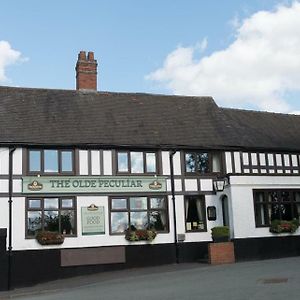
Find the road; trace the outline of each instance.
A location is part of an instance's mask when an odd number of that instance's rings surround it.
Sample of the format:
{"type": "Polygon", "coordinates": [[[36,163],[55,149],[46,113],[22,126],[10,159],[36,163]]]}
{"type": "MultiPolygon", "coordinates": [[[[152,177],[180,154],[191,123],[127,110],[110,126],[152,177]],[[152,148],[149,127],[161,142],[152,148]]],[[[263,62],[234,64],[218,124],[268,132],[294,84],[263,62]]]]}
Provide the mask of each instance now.
{"type": "Polygon", "coordinates": [[[270,299],[275,300],[292,299],[299,299],[300,291],[300,257],[239,263],[229,265],[215,266],[200,264],[184,264],[118,271],[60,280],[43,284],[30,288],[19,289],[11,292],[0,292],[0,299],[14,299],[51,300],[55,299],[74,300],[90,300],[94,299],[117,300],[129,299],[134,300],[163,300],[176,299],[185,300],[202,299],[207,300],[214,299],[243,300],[270,299]]]}

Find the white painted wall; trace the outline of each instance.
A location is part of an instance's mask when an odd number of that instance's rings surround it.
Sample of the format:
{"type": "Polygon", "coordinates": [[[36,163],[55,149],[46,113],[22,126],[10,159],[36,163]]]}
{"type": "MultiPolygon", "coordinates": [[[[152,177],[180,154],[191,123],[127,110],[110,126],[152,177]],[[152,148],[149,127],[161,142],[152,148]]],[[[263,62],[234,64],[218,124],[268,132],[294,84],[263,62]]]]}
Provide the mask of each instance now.
{"type": "Polygon", "coordinates": [[[163,175],[170,175],[170,163],[169,152],[167,151],[162,151],[162,169],[163,175]]]}
{"type": "Polygon", "coordinates": [[[107,151],[103,151],[103,167],[104,175],[112,175],[112,151],[106,150],[107,151]]]}
{"type": "MultiPolygon", "coordinates": [[[[300,178],[291,176],[232,176],[230,179],[230,201],[232,205],[232,214],[234,234],[234,238],[259,237],[274,236],[274,234],[270,233],[268,228],[255,228],[255,221],[254,207],[253,194],[253,189],[300,189],[300,178]]],[[[299,235],[300,231],[299,229],[295,234],[299,235]]]]}
{"type": "Polygon", "coordinates": [[[86,150],[79,150],[79,174],[82,175],[88,175],[88,151],[86,150]]]}
{"type": "Polygon", "coordinates": [[[101,174],[100,157],[100,151],[98,150],[92,150],[91,153],[91,174],[94,175],[99,175],[101,174]]]}
{"type": "Polygon", "coordinates": [[[9,172],[9,149],[7,148],[0,148],[0,175],[7,175],[9,172]]]}

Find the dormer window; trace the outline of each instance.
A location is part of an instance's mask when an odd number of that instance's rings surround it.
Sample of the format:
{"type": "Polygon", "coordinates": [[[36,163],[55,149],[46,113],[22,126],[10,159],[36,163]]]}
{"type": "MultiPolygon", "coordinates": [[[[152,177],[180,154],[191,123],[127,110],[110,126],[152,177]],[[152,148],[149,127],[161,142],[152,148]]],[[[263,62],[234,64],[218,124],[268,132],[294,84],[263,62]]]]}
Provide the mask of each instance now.
{"type": "Polygon", "coordinates": [[[74,174],[74,154],[72,150],[52,149],[29,149],[28,166],[28,173],[33,174],[74,174]]]}

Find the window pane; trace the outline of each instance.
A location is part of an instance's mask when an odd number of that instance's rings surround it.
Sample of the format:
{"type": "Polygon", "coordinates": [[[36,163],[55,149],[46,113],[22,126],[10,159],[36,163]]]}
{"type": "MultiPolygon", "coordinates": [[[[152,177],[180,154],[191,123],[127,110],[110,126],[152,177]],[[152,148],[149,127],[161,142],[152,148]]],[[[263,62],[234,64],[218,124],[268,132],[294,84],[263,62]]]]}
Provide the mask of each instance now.
{"type": "Polygon", "coordinates": [[[27,234],[30,235],[35,235],[36,231],[41,230],[42,228],[42,212],[40,211],[29,211],[27,215],[27,234]]]}
{"type": "Polygon", "coordinates": [[[202,201],[201,198],[193,197],[188,197],[190,198],[186,198],[185,202],[186,216],[186,227],[187,231],[198,230],[205,230],[205,205],[204,198],[202,201]]]}
{"type": "Polygon", "coordinates": [[[221,172],[221,157],[219,153],[215,154],[213,154],[212,157],[212,171],[213,173],[217,173],[221,172]]]}
{"type": "Polygon", "coordinates": [[[44,171],[46,172],[53,173],[57,173],[58,171],[58,151],[56,150],[44,150],[44,171]]]}
{"type": "Polygon", "coordinates": [[[118,171],[121,172],[128,172],[128,154],[126,153],[119,152],[118,155],[118,171]]]}
{"type": "Polygon", "coordinates": [[[144,173],[143,158],[143,153],[141,152],[132,152],[130,153],[131,159],[131,173],[144,173]]]}
{"type": "Polygon", "coordinates": [[[59,198],[45,198],[44,201],[44,208],[47,209],[57,209],[59,208],[58,199],[59,198]]]}
{"type": "Polygon", "coordinates": [[[31,208],[41,208],[41,200],[39,199],[30,199],[28,203],[28,207],[31,208]]]}
{"type": "Polygon", "coordinates": [[[151,198],[150,201],[150,205],[152,209],[155,208],[159,208],[163,209],[165,206],[165,198],[151,198]]]}
{"type": "Polygon", "coordinates": [[[142,210],[146,210],[147,208],[147,197],[134,197],[136,198],[131,197],[130,200],[130,209],[142,210]]]}
{"type": "Polygon", "coordinates": [[[41,171],[41,152],[39,151],[30,150],[29,155],[29,171],[33,172],[37,172],[41,171]]]}
{"type": "Polygon", "coordinates": [[[61,202],[61,207],[64,208],[72,208],[73,206],[73,199],[62,199],[61,202]]]}
{"type": "Polygon", "coordinates": [[[185,155],[186,171],[187,172],[195,172],[196,170],[196,164],[195,157],[194,155],[190,153],[186,153],[185,155]]]}
{"type": "Polygon", "coordinates": [[[65,210],[61,212],[60,220],[61,224],[61,233],[66,234],[73,234],[76,232],[75,227],[75,212],[72,210],[65,210]]]}
{"type": "Polygon", "coordinates": [[[72,151],[62,151],[61,154],[61,166],[62,172],[72,172],[73,170],[73,158],[72,151]]]}
{"type": "Polygon", "coordinates": [[[111,208],[114,209],[127,209],[127,199],[121,198],[117,198],[119,199],[113,198],[115,199],[111,199],[111,208]]]}
{"type": "Polygon", "coordinates": [[[154,172],[152,173],[156,172],[156,154],[154,153],[146,153],[146,172],[154,172]]]}
{"type": "Polygon", "coordinates": [[[208,153],[198,153],[197,156],[197,171],[199,171],[201,173],[208,173],[209,171],[209,162],[208,153]]]}
{"type": "Polygon", "coordinates": [[[59,232],[59,222],[58,211],[44,211],[44,229],[47,231],[52,231],[59,232]]]}
{"type": "Polygon", "coordinates": [[[147,229],[148,225],[147,211],[144,212],[131,212],[130,215],[130,221],[131,225],[135,227],[137,229],[147,229]]]}
{"type": "Polygon", "coordinates": [[[123,233],[128,227],[128,213],[126,212],[112,212],[111,215],[111,232],[114,233],[123,233]]]}
{"type": "Polygon", "coordinates": [[[153,228],[158,231],[163,231],[167,229],[167,216],[165,211],[151,211],[150,214],[150,222],[149,227],[152,228],[153,228]]]}

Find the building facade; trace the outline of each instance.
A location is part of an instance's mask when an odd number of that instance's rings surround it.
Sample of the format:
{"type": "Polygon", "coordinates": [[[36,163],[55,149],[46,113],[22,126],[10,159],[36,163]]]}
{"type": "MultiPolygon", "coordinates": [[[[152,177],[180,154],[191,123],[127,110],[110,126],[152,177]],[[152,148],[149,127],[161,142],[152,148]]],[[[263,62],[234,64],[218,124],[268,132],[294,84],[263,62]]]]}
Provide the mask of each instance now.
{"type": "Polygon", "coordinates": [[[97,92],[97,63],[92,52],[80,52],[76,67],[77,91],[0,87],[0,205],[0,261],[3,266],[0,272],[0,288],[4,289],[52,279],[130,267],[202,260],[207,257],[207,245],[211,240],[211,227],[229,225],[237,260],[261,259],[286,256],[300,255],[300,232],[274,234],[269,231],[273,220],[286,221],[299,220],[300,208],[300,140],[298,132],[300,121],[299,116],[219,108],[211,97],[193,97],[97,92]],[[125,238],[125,231],[132,227],[138,230],[151,229],[158,233],[153,241],[130,241],[125,238]],[[64,236],[63,244],[41,245],[35,237],[39,231],[58,232],[64,236]],[[224,189],[217,190],[216,183],[222,181],[226,184],[224,189]]]}

